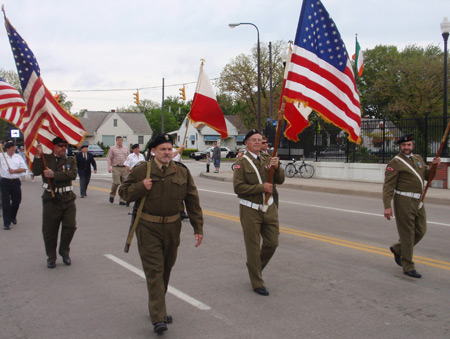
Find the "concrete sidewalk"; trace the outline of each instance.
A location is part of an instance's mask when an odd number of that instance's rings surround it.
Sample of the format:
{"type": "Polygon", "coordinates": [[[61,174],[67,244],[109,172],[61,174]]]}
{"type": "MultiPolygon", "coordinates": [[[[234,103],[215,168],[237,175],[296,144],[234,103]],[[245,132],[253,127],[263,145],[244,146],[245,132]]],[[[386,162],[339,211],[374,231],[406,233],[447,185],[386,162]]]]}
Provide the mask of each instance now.
{"type": "MultiPolygon", "coordinates": [[[[286,177],[285,183],[281,187],[310,191],[352,195],[361,196],[372,197],[381,199],[382,190],[383,184],[363,182],[337,180],[319,179],[314,178],[308,179],[304,179],[300,177],[288,178],[286,177]]],[[[450,190],[446,189],[429,188],[426,195],[425,202],[431,204],[450,205],[450,190]]],[[[209,172],[211,173],[201,172],[199,177],[215,180],[232,182],[233,171],[229,170],[224,170],[217,173],[209,172]]]]}

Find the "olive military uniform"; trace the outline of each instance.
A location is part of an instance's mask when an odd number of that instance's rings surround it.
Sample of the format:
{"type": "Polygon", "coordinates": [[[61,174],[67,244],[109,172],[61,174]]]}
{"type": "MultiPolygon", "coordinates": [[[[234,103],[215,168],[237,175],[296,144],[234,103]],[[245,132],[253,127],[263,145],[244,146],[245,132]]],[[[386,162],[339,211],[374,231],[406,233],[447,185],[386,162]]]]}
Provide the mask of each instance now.
{"type": "Polygon", "coordinates": [[[137,164],[129,175],[127,180],[119,187],[119,194],[122,199],[130,202],[139,200],[143,197],[147,196],[139,222],[136,229],[136,234],[139,252],[146,277],[149,296],[149,311],[153,324],[167,321],[167,316],[165,300],[165,296],[168,287],[171,270],[175,263],[180,242],[181,223],[180,212],[184,211],[184,202],[195,234],[203,234],[203,217],[196,186],[188,169],[183,164],[172,161],[166,166],[162,166],[155,158],[151,160],[151,171],[152,187],[148,191],[142,182],[146,175],[148,161],[137,164]],[[163,217],[169,217],[165,221],[163,217]]]}
{"type": "Polygon", "coordinates": [[[420,156],[411,154],[411,158],[400,152],[396,157],[389,162],[386,168],[383,190],[383,203],[385,209],[391,208],[391,200],[394,199],[394,213],[400,240],[392,246],[392,250],[402,258],[402,267],[404,272],[415,270],[413,259],[413,248],[423,237],[426,231],[426,213],[424,207],[419,208],[420,199],[423,192],[423,181],[429,176],[429,168],[420,156]],[[417,174],[414,173],[402,160],[409,164],[417,174]]]}
{"type": "Polygon", "coordinates": [[[77,176],[77,169],[76,160],[72,157],[68,157],[64,156],[58,159],[52,154],[44,154],[47,167],[53,171],[55,176],[50,179],[46,178],[43,173],[44,169],[42,158],[35,158],[32,166],[33,174],[37,176],[42,174],[44,192],[42,196],[43,208],[42,230],[48,262],[55,262],[57,257],[56,253],[58,233],[60,224],[62,223],[61,236],[59,248],[59,254],[63,257],[69,257],[70,248],[70,244],[76,230],[76,207],[75,202],[76,196],[72,190],[72,180],[75,180],[77,176]],[[52,198],[48,182],[49,179],[55,194],[55,198],[52,198]]]}
{"type": "MultiPolygon", "coordinates": [[[[264,282],[262,278],[262,271],[268,263],[273,255],[278,245],[279,227],[277,206],[273,203],[271,203],[267,211],[263,212],[260,208],[264,202],[264,185],[259,183],[258,177],[253,167],[245,157],[241,157],[236,162],[233,178],[234,191],[240,199],[240,219],[243,231],[247,257],[247,266],[251,282],[253,289],[264,287],[264,282]],[[262,247],[260,244],[262,238],[263,242],[262,247]]],[[[268,182],[270,167],[270,156],[267,154],[260,154],[260,160],[253,157],[251,153],[246,152],[246,156],[252,161],[259,173],[263,183],[268,182]]],[[[279,166],[274,172],[274,184],[282,184],[284,181],[284,170],[279,166]]]]}

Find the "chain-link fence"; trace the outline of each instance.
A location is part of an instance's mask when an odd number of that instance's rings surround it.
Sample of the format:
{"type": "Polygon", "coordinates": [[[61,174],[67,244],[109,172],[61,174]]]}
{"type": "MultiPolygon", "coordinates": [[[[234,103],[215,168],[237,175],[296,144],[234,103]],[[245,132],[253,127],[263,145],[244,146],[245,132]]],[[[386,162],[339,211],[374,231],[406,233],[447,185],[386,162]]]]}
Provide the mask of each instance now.
{"type": "MultiPolygon", "coordinates": [[[[415,144],[414,153],[420,154],[424,159],[435,156],[439,148],[448,121],[442,117],[430,117],[426,116],[421,118],[391,120],[381,119],[362,119],[361,126],[361,144],[357,145],[348,141],[346,132],[326,122],[319,118],[300,134],[298,142],[293,142],[285,138],[283,134],[285,126],[283,127],[278,150],[279,156],[283,159],[299,158],[303,156],[308,159],[316,161],[324,161],[366,163],[386,163],[399,152],[397,141],[404,134],[414,134],[415,144]]],[[[274,143],[276,127],[267,122],[264,133],[268,136],[269,142],[274,143]]],[[[448,139],[442,155],[449,155],[448,139]]]]}

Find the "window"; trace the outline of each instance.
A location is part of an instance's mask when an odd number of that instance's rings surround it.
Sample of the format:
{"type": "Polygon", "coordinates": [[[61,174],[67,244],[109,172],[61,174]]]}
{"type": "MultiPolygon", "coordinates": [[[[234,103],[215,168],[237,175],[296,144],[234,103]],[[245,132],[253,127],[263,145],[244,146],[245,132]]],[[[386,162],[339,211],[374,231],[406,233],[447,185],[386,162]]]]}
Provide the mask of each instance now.
{"type": "Polygon", "coordinates": [[[113,135],[103,135],[102,138],[102,143],[106,146],[111,146],[115,145],[115,136],[113,135]]]}
{"type": "Polygon", "coordinates": [[[138,136],[138,144],[144,144],[144,136],[138,136]]]}
{"type": "Polygon", "coordinates": [[[116,127],[117,127],[118,123],[117,124],[117,119],[113,119],[113,126],[116,127]]]}

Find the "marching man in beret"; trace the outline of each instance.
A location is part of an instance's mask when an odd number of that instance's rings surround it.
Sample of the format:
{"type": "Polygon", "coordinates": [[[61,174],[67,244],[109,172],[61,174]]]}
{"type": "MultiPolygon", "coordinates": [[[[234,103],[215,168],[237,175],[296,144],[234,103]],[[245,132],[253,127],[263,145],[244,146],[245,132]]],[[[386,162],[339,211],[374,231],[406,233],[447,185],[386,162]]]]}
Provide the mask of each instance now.
{"type": "MultiPolygon", "coordinates": [[[[413,250],[415,245],[422,239],[426,232],[426,214],[425,209],[420,203],[424,188],[424,181],[428,179],[430,168],[424,161],[421,156],[413,153],[415,145],[413,135],[409,134],[400,138],[397,143],[400,147],[400,153],[391,160],[388,164],[385,171],[385,179],[383,189],[384,217],[389,220],[393,217],[393,212],[390,201],[394,200],[394,210],[396,223],[399,236],[399,241],[392,245],[390,249],[394,256],[395,263],[402,267],[404,274],[414,278],[421,278],[421,274],[416,271],[413,259],[413,250]]],[[[440,164],[440,158],[435,158],[432,164],[440,164]]]]}
{"type": "Polygon", "coordinates": [[[269,292],[262,277],[262,271],[271,259],[278,245],[279,228],[278,215],[278,209],[271,195],[267,207],[264,203],[266,193],[273,194],[273,185],[283,183],[285,178],[283,169],[279,165],[279,159],[261,151],[262,135],[258,130],[252,128],[243,139],[248,151],[236,161],[233,174],[233,181],[234,191],[240,199],[240,219],[243,231],[247,257],[247,266],[252,287],[258,295],[268,296],[269,292]],[[274,175],[274,183],[272,184],[268,182],[271,165],[275,168],[274,175]]]}
{"type": "Polygon", "coordinates": [[[180,216],[185,204],[193,229],[197,247],[202,243],[203,235],[203,216],[199,201],[198,192],[188,168],[181,163],[172,161],[173,143],[172,137],[167,134],[160,134],[151,141],[149,147],[154,157],[149,161],[138,163],[132,170],[127,179],[119,188],[119,196],[128,202],[139,201],[145,197],[142,213],[136,216],[138,220],[136,231],[136,236],[138,243],[138,248],[146,278],[149,297],[148,303],[150,315],[154,328],[154,332],[160,334],[168,329],[166,324],[172,323],[173,317],[167,314],[165,296],[168,287],[170,274],[176,260],[178,247],[180,243],[181,221],[180,216]],[[150,178],[147,177],[148,166],[150,166],[150,178]]]}

